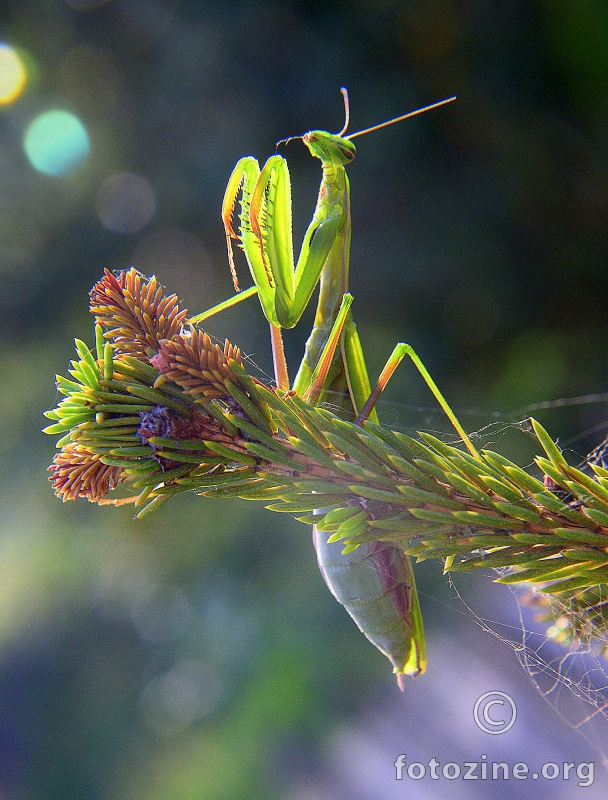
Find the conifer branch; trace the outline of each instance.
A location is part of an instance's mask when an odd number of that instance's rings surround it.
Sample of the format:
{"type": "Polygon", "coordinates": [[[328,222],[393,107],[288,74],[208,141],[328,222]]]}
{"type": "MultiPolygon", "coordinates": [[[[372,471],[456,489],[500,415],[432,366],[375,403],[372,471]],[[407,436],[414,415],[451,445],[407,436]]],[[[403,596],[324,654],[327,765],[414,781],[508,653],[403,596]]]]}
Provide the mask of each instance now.
{"type": "Polygon", "coordinates": [[[570,602],[580,616],[587,609],[587,632],[578,627],[570,636],[599,636],[607,630],[600,596],[608,578],[608,469],[593,463],[591,475],[569,465],[550,435],[533,419],[532,426],[543,454],[536,459],[541,481],[500,454],[486,449],[478,459],[423,432],[416,439],[367,421],[364,428],[270,388],[249,376],[241,361],[240,350],[227,342],[221,349],[202,330],[181,327],[186,317],[173,294],[166,298],[157,283],[131,270],[114,277],[109,271],[91,292],[91,310],[98,320],[96,354],[79,341],[70,379],[57,376],[57,387],[64,398],[46,416],[54,422],[44,431],[62,435],[50,472],[55,493],[65,501],[81,497],[100,503],[121,486],[128,487],[140,518],[174,495],[191,490],[207,497],[238,497],[263,501],[270,510],[289,513],[343,543],[347,552],[368,541],[397,543],[418,559],[441,558],[449,571],[468,571],[482,567],[500,568],[499,583],[532,584],[554,610],[570,602]]]}

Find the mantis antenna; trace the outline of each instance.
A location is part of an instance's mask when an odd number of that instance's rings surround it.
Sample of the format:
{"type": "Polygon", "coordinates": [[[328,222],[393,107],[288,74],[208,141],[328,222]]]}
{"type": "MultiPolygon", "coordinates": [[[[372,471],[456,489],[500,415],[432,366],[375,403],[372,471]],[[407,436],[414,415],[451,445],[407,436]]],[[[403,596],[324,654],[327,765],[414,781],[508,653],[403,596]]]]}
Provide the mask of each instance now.
{"type": "Polygon", "coordinates": [[[343,128],[336,136],[343,137],[348,127],[349,123],[349,103],[348,92],[346,87],[341,87],[340,91],[343,97],[344,102],[345,114],[345,122],[343,128]]]}
{"type": "MultiPolygon", "coordinates": [[[[345,114],[345,122],[343,127],[340,132],[334,135],[339,137],[343,137],[349,140],[356,137],[378,130],[404,120],[415,116],[449,103],[457,99],[457,96],[453,96],[429,105],[420,108],[384,122],[348,135],[344,136],[348,128],[350,117],[348,91],[346,87],[341,87],[340,91],[343,97],[345,114]]],[[[279,145],[288,144],[290,141],[304,138],[301,136],[292,136],[278,141],[275,146],[278,150],[279,145]]]]}
{"type": "MultiPolygon", "coordinates": [[[[345,137],[348,140],[380,129],[401,121],[423,113],[451,102],[455,100],[457,96],[453,96],[443,100],[415,110],[387,121],[351,134],[345,137]]],[[[349,118],[347,90],[343,87],[341,91],[345,99],[346,121],[345,126],[339,135],[342,136],[345,132],[347,128],[349,118]]]]}

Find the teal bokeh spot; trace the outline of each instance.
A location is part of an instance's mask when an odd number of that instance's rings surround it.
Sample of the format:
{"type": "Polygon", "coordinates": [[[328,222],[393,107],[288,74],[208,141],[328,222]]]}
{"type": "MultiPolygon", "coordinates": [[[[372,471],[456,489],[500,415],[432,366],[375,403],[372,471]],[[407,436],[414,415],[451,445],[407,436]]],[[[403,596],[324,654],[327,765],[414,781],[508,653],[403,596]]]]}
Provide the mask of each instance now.
{"type": "Polygon", "coordinates": [[[53,110],[42,113],[32,121],[25,132],[23,145],[27,156],[34,167],[41,172],[55,176],[63,176],[72,172],[83,163],[90,150],[90,144],[87,132],[80,120],[72,114],[62,110],[53,110]]]}

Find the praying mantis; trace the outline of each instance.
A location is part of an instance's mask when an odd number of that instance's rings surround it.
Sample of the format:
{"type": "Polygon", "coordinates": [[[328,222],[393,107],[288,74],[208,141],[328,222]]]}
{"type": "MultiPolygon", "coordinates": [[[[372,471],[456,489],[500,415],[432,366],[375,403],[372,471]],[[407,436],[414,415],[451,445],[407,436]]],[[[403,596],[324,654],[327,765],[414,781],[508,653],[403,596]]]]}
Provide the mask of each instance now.
{"type": "MultiPolygon", "coordinates": [[[[197,322],[256,293],[270,327],[276,385],[279,392],[292,392],[314,406],[336,396],[340,414],[363,426],[367,420],[376,421],[375,402],[402,358],[409,355],[472,454],[478,457],[473,445],[411,346],[398,344],[372,391],[358,332],[350,311],[352,296],[348,292],[351,228],[349,183],[345,167],[354,159],[356,151],[352,139],[454,101],[454,96],[348,136],[349,110],[347,91],[343,88],[346,124],[337,135],[316,129],[294,139],[301,139],[313,156],[322,162],[322,178],[315,212],[304,237],[298,259],[294,264],[291,223],[291,189],[286,159],[277,154],[270,157],[260,171],[258,160],[248,155],[237,162],[226,189],[222,210],[230,266],[235,287],[239,292],[232,242],[243,248],[255,286],[191,320],[197,322]],[[320,287],[315,319],[297,375],[291,384],[283,348],[282,329],[296,326],[318,283],[320,287]],[[240,198],[241,211],[235,226],[235,205],[240,198]]],[[[321,572],[329,588],[370,641],[390,659],[400,688],[404,689],[404,677],[423,673],[426,667],[425,638],[411,560],[398,545],[376,542],[362,544],[348,552],[315,527],[312,534],[321,572]]],[[[357,508],[353,510],[353,536],[357,531],[357,508]]]]}

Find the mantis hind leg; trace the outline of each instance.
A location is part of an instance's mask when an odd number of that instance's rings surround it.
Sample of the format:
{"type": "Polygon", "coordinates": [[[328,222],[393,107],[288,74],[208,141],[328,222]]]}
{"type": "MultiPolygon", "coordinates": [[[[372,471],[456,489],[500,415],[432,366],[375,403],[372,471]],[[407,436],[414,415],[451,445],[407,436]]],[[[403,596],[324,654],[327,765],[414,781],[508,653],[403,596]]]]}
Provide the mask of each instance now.
{"type": "MultiPolygon", "coordinates": [[[[357,329],[349,309],[353,297],[346,293],[342,299],[342,305],[329,331],[324,327],[315,326],[307,343],[305,355],[293,385],[294,390],[298,395],[303,396],[314,406],[325,399],[347,411],[355,417],[364,406],[371,393],[371,389],[362,348],[357,329]],[[320,352],[317,362],[313,361],[314,355],[320,352]]],[[[369,414],[373,421],[378,421],[375,412],[371,407],[369,414]]]]}
{"type": "Polygon", "coordinates": [[[419,357],[411,346],[400,342],[394,349],[382,372],[356,420],[357,424],[362,425],[369,417],[379,397],[393,374],[405,356],[409,356],[432,393],[473,457],[480,460],[480,456],[464,429],[419,357]]]}
{"type": "MultiPolygon", "coordinates": [[[[344,377],[353,407],[358,415],[371,393],[371,389],[366,365],[361,343],[354,321],[350,315],[345,327],[340,345],[344,368],[344,377]]],[[[371,422],[378,422],[374,407],[370,412],[371,422]]]]}

